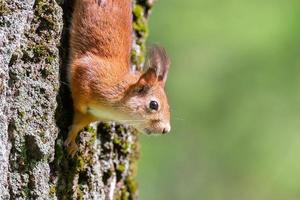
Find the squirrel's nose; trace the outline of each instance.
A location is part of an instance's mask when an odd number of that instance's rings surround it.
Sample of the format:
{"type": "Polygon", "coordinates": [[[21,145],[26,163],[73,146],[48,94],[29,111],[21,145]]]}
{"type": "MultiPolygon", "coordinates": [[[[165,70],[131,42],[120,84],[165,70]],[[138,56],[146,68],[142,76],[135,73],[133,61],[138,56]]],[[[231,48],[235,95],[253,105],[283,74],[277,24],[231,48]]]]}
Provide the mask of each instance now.
{"type": "Polygon", "coordinates": [[[162,133],[165,134],[169,132],[170,132],[171,128],[170,124],[167,124],[164,128],[162,133]]]}

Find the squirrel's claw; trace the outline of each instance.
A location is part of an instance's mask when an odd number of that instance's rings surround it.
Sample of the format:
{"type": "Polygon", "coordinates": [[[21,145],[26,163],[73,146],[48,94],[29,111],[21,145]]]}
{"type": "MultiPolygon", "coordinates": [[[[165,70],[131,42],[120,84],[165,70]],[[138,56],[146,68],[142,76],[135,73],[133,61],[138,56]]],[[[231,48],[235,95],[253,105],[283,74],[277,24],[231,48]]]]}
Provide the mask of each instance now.
{"type": "Polygon", "coordinates": [[[69,138],[67,138],[65,142],[64,143],[64,144],[66,147],[69,155],[73,158],[78,150],[78,146],[76,142],[74,142],[76,141],[69,138]]]}

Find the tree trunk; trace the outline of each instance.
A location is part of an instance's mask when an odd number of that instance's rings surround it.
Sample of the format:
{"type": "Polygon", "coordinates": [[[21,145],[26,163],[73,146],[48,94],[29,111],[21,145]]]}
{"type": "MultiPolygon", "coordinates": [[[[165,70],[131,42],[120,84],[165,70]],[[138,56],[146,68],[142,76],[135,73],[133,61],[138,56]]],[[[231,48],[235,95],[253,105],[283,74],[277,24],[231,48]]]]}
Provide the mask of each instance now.
{"type": "MultiPolygon", "coordinates": [[[[129,127],[118,124],[93,123],[78,135],[79,153],[73,158],[69,158],[63,145],[65,139],[72,120],[72,101],[66,78],[66,73],[68,62],[68,47],[69,29],[73,1],[53,0],[0,0],[0,174],[0,199],[98,199],[137,199],[137,184],[135,180],[136,167],[139,151],[139,146],[137,133],[129,127]]],[[[152,2],[148,0],[137,0],[134,4],[133,14],[134,18],[133,30],[134,40],[132,54],[133,68],[140,70],[144,60],[145,42],[147,35],[147,19],[152,2]]]]}

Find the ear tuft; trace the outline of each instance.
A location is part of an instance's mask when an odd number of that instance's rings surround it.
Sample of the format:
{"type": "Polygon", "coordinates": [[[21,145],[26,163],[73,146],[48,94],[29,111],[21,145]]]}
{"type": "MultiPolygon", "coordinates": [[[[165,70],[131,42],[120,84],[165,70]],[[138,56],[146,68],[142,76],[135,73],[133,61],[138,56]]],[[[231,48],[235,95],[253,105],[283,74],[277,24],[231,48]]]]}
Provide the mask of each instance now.
{"type": "Polygon", "coordinates": [[[165,49],[161,46],[156,44],[149,49],[148,55],[147,62],[146,64],[148,68],[153,69],[155,70],[156,76],[159,82],[160,80],[164,85],[167,78],[167,75],[170,64],[170,60],[167,54],[165,49]]]}

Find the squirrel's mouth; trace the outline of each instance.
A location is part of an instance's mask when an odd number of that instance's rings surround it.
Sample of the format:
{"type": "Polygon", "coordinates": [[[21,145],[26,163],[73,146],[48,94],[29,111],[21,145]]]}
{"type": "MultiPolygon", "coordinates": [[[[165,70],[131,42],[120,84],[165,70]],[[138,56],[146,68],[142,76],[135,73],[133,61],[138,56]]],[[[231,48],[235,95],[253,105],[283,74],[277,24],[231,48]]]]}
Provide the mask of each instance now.
{"type": "Polygon", "coordinates": [[[158,135],[163,134],[165,134],[168,133],[164,131],[160,132],[154,131],[148,128],[144,128],[143,131],[145,133],[148,135],[154,135],[154,134],[158,135]]]}
{"type": "Polygon", "coordinates": [[[149,136],[152,132],[150,129],[146,128],[144,128],[144,133],[148,134],[149,136]]]}

